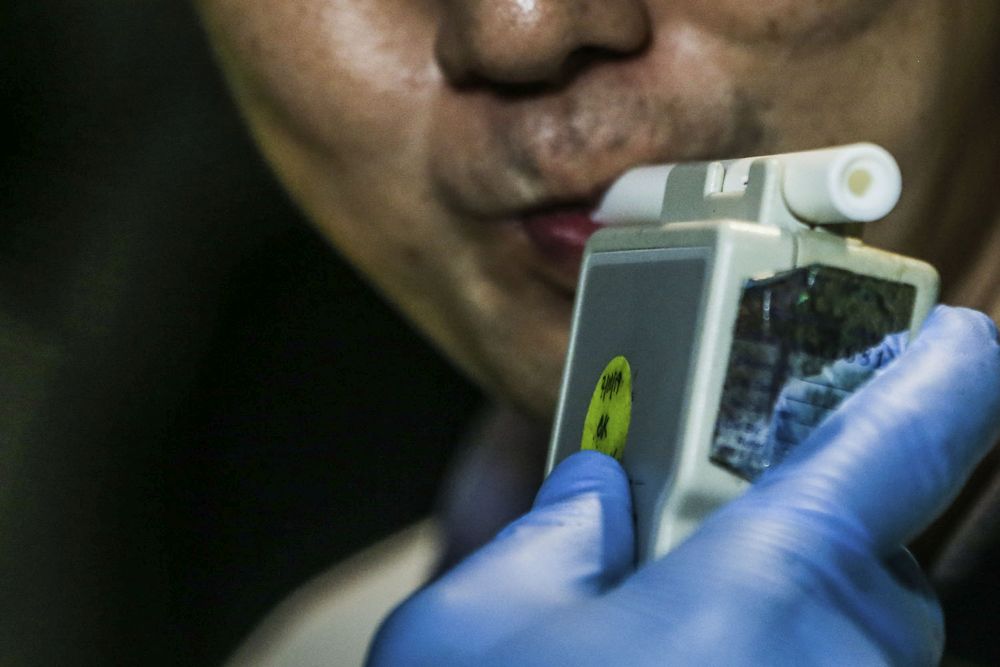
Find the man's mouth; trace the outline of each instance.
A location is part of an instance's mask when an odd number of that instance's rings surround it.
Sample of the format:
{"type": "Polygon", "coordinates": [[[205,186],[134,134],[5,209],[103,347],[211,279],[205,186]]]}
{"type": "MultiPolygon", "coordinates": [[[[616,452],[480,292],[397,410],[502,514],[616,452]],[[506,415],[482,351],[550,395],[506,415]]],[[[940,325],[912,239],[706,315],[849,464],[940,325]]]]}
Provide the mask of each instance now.
{"type": "Polygon", "coordinates": [[[521,216],[519,222],[533,244],[550,263],[559,284],[565,289],[574,290],[585,246],[589,237],[603,226],[593,220],[593,206],[578,206],[553,207],[521,216]]]}
{"type": "Polygon", "coordinates": [[[529,237],[544,255],[556,262],[571,261],[579,262],[586,244],[591,235],[601,227],[592,217],[593,207],[567,207],[546,210],[524,216],[521,222],[529,237]]]}

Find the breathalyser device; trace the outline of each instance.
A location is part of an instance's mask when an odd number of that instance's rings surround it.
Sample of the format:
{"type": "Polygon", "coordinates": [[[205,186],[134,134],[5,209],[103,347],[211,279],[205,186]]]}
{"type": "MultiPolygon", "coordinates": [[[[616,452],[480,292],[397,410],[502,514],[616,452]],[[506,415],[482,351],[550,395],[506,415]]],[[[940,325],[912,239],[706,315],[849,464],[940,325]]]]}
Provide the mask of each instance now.
{"type": "Polygon", "coordinates": [[[574,309],[571,336],[548,459],[548,471],[576,450],[593,448],[619,458],[629,478],[637,521],[637,546],[640,562],[658,557],[677,545],[712,511],[742,492],[761,472],[776,464],[844,399],[874,374],[881,342],[892,334],[915,333],[937,299],[938,274],[926,263],[866,246],[856,236],[860,224],[885,217],[895,206],[901,194],[901,172],[891,154],[874,144],[856,144],[820,150],[726,161],[640,167],[624,174],[608,191],[594,218],[607,225],[591,237],[584,255],[574,309]]]}

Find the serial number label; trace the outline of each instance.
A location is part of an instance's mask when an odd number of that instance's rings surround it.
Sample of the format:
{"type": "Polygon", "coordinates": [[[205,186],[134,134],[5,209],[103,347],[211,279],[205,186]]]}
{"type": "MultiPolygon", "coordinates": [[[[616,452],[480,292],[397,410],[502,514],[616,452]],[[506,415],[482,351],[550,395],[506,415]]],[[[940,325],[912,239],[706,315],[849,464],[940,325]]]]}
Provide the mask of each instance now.
{"type": "Polygon", "coordinates": [[[616,356],[606,366],[597,383],[591,399],[585,420],[581,442],[581,449],[599,451],[615,458],[620,461],[623,456],[631,420],[632,400],[632,373],[628,360],[623,356],[616,356]]]}

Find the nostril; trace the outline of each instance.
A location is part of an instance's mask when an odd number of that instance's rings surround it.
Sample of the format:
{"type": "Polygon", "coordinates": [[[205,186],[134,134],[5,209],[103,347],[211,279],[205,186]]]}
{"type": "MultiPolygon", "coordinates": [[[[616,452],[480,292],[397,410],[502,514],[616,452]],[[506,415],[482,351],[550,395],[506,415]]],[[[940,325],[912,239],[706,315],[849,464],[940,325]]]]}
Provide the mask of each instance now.
{"type": "Polygon", "coordinates": [[[512,98],[533,96],[558,89],[570,85],[577,75],[601,63],[610,63],[627,60],[642,54],[624,54],[596,47],[584,47],[573,51],[563,60],[560,69],[525,81],[515,80],[503,80],[495,76],[489,77],[480,75],[477,71],[468,71],[460,78],[451,80],[455,88],[464,89],[489,88],[496,94],[505,97],[512,98]]]}
{"type": "Polygon", "coordinates": [[[578,73],[600,63],[611,63],[619,61],[626,61],[641,55],[649,42],[645,41],[634,49],[626,51],[594,46],[586,46],[576,49],[569,54],[563,63],[559,78],[564,81],[570,79],[578,73]]]}

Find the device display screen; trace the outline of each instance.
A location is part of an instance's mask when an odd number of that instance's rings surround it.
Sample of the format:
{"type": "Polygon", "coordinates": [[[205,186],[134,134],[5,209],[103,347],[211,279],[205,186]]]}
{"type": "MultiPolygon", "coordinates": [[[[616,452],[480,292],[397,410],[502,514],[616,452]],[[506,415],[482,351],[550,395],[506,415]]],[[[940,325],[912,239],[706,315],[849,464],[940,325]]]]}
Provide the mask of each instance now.
{"type": "Polygon", "coordinates": [[[883,344],[889,336],[902,334],[909,329],[917,291],[912,285],[870,277],[831,267],[815,265],[748,282],[742,294],[710,457],[712,462],[749,481],[780,461],[794,446],[806,439],[818,424],[882,365],[883,344]]]}

